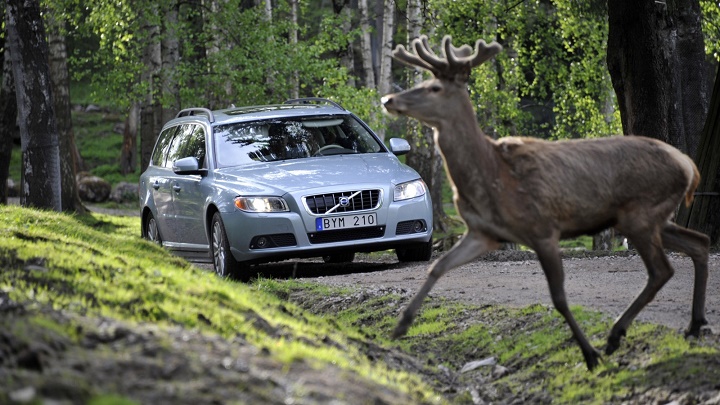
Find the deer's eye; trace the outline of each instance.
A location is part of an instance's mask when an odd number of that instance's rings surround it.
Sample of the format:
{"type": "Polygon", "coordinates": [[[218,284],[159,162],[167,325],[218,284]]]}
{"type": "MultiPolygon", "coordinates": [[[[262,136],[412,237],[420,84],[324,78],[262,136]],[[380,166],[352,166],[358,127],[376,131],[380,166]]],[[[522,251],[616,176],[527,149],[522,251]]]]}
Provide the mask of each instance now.
{"type": "Polygon", "coordinates": [[[442,86],[436,84],[429,87],[429,91],[432,93],[436,93],[441,91],[442,90],[442,86]]]}

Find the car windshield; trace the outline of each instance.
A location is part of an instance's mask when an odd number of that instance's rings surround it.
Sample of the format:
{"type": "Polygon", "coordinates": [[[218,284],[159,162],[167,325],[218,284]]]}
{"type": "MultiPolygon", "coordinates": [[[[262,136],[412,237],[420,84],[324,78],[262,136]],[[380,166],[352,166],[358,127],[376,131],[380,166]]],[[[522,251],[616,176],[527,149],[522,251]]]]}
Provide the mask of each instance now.
{"type": "Polygon", "coordinates": [[[215,153],[218,167],[235,166],[255,162],[265,162],[343,154],[373,153],[384,152],[382,144],[359,122],[351,115],[343,116],[307,117],[297,117],[220,125],[214,128],[215,153]]]}

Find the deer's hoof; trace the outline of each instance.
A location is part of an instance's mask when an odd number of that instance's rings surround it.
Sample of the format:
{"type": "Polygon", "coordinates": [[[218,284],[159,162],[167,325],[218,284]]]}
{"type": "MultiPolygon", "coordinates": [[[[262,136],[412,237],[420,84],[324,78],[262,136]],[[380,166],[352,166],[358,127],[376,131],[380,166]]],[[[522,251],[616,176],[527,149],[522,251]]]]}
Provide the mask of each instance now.
{"type": "Polygon", "coordinates": [[[699,337],[702,327],[708,324],[707,320],[705,318],[701,318],[703,319],[697,321],[695,320],[691,321],[691,322],[688,328],[686,329],[685,333],[685,337],[693,336],[694,337],[699,337]]]}
{"type": "Polygon", "coordinates": [[[607,341],[607,345],[605,349],[605,355],[609,355],[615,352],[619,348],[621,339],[623,337],[627,334],[625,329],[621,329],[615,330],[614,327],[609,336],[607,341]]]}
{"type": "Polygon", "coordinates": [[[602,358],[600,352],[594,348],[586,352],[584,350],[583,354],[587,367],[589,371],[593,371],[599,364],[599,362],[602,358]]]}
{"type": "Polygon", "coordinates": [[[396,327],[393,331],[391,335],[391,339],[395,339],[399,338],[403,336],[407,333],[408,329],[408,325],[404,325],[401,321],[396,327]]]}

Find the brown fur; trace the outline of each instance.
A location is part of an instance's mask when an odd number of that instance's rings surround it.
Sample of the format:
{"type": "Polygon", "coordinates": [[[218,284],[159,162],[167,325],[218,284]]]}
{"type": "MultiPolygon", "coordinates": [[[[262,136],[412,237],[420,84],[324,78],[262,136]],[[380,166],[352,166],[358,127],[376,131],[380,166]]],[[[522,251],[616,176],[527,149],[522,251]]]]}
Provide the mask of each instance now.
{"type": "Polygon", "coordinates": [[[507,138],[496,141],[484,135],[480,129],[466,89],[469,70],[490,58],[502,49],[499,45],[477,41],[473,55],[467,47],[454,48],[447,36],[443,41],[443,56],[435,55],[424,37],[412,42],[412,54],[399,45],[393,55],[404,63],[431,71],[435,77],[407,91],[383,97],[383,104],[388,112],[413,117],[434,128],[436,143],[441,153],[452,184],[457,209],[467,226],[467,232],[454,248],[431,265],[427,279],[403,313],[393,336],[402,336],[408,329],[423,300],[439,277],[446,272],[500,246],[502,241],[520,242],[535,250],[547,278],[553,304],[564,317],[581,349],[589,370],[597,366],[600,355],[589,343],[570,312],[564,290],[564,276],[558,242],[561,238],[594,233],[611,226],[628,237],[643,258],[648,270],[648,282],[638,296],[615,323],[608,338],[606,354],[615,351],[627,328],[638,313],[674,273],[662,249],[680,250],[692,257],[695,267],[695,281],[692,316],[687,333],[696,336],[706,322],[704,309],[709,241],[705,235],[679,227],[669,220],[682,200],[689,204],[699,181],[699,173],[692,160],[671,146],[651,138],[628,136],[552,142],[529,138],[507,138]]]}

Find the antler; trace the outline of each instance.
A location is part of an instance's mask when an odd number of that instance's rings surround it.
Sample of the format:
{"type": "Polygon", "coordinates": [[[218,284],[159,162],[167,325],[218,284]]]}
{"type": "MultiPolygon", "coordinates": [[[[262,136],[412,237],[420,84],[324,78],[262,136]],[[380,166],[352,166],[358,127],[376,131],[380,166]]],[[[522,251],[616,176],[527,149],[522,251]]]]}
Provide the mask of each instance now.
{"type": "Polygon", "coordinates": [[[464,45],[458,48],[453,46],[449,35],[444,37],[442,41],[443,55],[439,56],[434,53],[429,45],[427,36],[423,35],[412,41],[410,45],[414,53],[409,52],[403,45],[398,45],[392,54],[395,59],[412,67],[418,67],[430,71],[436,78],[462,81],[467,82],[472,69],[488,60],[501,51],[503,46],[494,41],[488,44],[482,39],[476,41],[474,49],[468,45],[464,45]]]}

